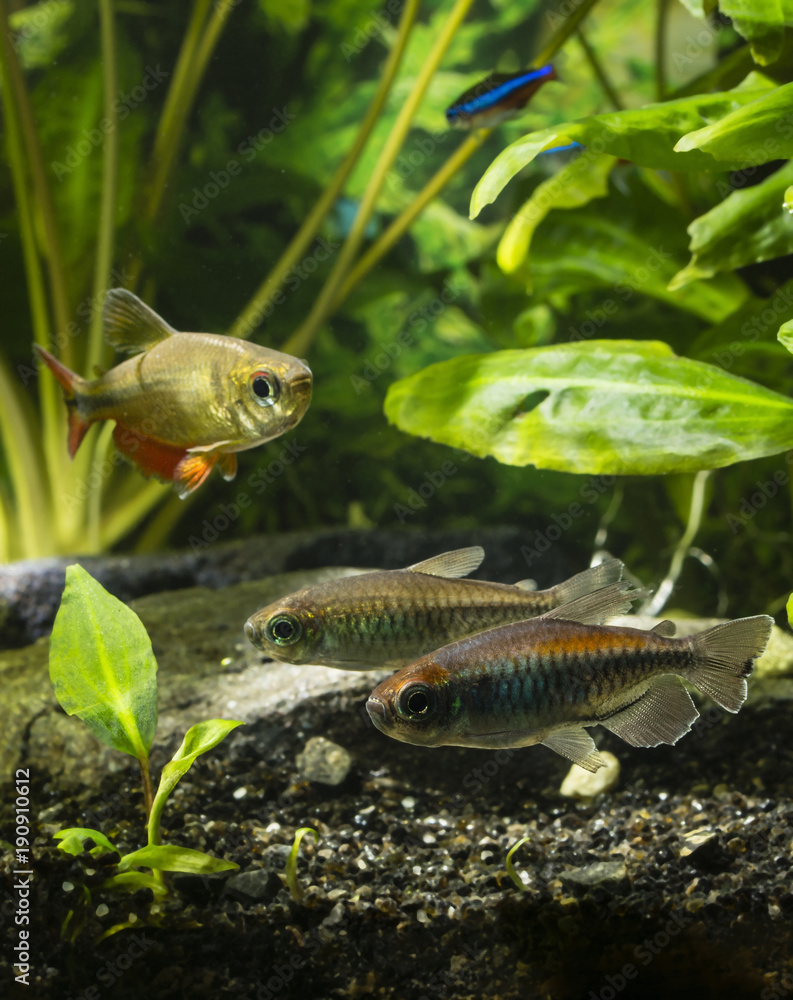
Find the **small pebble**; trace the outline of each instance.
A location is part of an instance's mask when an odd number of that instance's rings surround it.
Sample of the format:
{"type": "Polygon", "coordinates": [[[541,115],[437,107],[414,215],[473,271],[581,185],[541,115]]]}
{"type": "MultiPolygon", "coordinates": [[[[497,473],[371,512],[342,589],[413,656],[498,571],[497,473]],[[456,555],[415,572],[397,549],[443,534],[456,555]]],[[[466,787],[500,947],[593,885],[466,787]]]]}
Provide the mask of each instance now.
{"type": "Polygon", "coordinates": [[[347,776],[352,765],[352,758],[346,749],[323,737],[312,737],[306,744],[304,750],[297,756],[297,766],[299,774],[306,780],[333,786],[341,784],[347,776]]]}
{"type": "Polygon", "coordinates": [[[238,800],[245,798],[247,794],[247,790],[244,786],[236,789],[233,793],[233,799],[238,800]]]}
{"type": "Polygon", "coordinates": [[[405,796],[401,801],[401,806],[407,810],[411,810],[415,808],[416,804],[416,799],[410,796],[405,796]]]}
{"type": "Polygon", "coordinates": [[[601,794],[613,790],[618,784],[620,772],[620,764],[617,758],[608,751],[604,751],[601,755],[607,763],[595,772],[591,772],[575,764],[571,767],[562,784],[560,790],[561,795],[570,798],[592,799],[601,794]]]}

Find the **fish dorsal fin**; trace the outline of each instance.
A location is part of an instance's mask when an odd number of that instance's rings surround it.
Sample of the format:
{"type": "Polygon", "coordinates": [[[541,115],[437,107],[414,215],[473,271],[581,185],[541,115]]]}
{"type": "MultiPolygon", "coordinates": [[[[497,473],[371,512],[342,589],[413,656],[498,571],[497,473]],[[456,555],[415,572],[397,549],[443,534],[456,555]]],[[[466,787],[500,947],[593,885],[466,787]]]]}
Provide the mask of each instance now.
{"type": "Polygon", "coordinates": [[[513,585],[520,589],[527,591],[537,591],[537,582],[534,580],[529,578],[517,582],[513,585]]]}
{"type": "Polygon", "coordinates": [[[541,742],[558,754],[572,761],[579,766],[591,772],[596,771],[607,763],[597,750],[593,740],[582,727],[570,727],[555,730],[546,735],[541,742]]]}
{"type": "Polygon", "coordinates": [[[616,713],[609,718],[600,720],[601,724],[629,744],[639,747],[653,747],[662,743],[675,744],[679,738],[688,733],[699,715],[680,679],[672,674],[659,677],[647,691],[628,707],[616,713]]]}
{"type": "Polygon", "coordinates": [[[103,312],[103,328],[105,340],[119,351],[126,353],[138,353],[146,350],[177,332],[155,312],[130,291],[122,288],[108,290],[104,301],[103,312]]]}
{"type": "Polygon", "coordinates": [[[579,573],[567,580],[554,586],[550,591],[554,599],[554,604],[565,604],[585,595],[596,591],[621,580],[624,567],[620,560],[610,557],[599,564],[579,573]]]}
{"type": "Polygon", "coordinates": [[[408,571],[441,577],[452,578],[463,578],[478,569],[484,558],[485,552],[481,546],[473,546],[447,552],[407,567],[408,571]]]}
{"type": "Polygon", "coordinates": [[[648,596],[645,590],[633,589],[629,581],[620,581],[559,606],[539,616],[544,619],[559,619],[586,624],[602,624],[608,618],[628,613],[634,600],[648,596]]]}
{"type": "Polygon", "coordinates": [[[662,620],[653,627],[651,631],[658,636],[670,638],[675,636],[676,632],[676,626],[674,622],[670,620],[662,620]]]}

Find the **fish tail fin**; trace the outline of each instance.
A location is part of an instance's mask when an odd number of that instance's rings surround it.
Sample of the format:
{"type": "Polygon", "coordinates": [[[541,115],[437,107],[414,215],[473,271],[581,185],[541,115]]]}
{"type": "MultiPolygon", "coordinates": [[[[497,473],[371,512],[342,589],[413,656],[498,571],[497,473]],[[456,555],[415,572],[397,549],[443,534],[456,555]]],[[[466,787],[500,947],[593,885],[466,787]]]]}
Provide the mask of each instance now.
{"type": "Polygon", "coordinates": [[[751,674],[754,660],[764,652],[770,636],[773,619],[765,614],[723,623],[691,638],[696,662],[684,675],[697,689],[710,697],[726,710],[734,714],[741,708],[747,696],[746,678],[751,674]]]}
{"type": "Polygon", "coordinates": [[[48,351],[38,345],[34,345],[34,349],[37,355],[52,372],[63,389],[68,412],[68,445],[69,455],[73,458],[91,424],[91,420],[86,420],[80,415],[77,405],[77,394],[84,384],[85,380],[65,366],[48,351]]]}
{"type": "Polygon", "coordinates": [[[620,582],[624,567],[620,560],[613,558],[609,558],[597,565],[577,574],[569,579],[550,588],[549,592],[556,604],[564,604],[577,599],[609,585],[620,582]]]}

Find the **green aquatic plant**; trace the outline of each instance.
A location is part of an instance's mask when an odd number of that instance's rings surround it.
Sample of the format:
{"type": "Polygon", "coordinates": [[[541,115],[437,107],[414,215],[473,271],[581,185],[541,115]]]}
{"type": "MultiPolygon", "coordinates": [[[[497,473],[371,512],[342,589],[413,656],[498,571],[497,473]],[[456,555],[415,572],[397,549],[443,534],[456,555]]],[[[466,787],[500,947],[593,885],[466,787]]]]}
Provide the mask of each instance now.
{"type": "Polygon", "coordinates": [[[510,878],[517,888],[522,891],[526,891],[527,886],[518,875],[516,871],[512,860],[513,856],[522,845],[530,840],[528,836],[520,839],[511,847],[507,853],[505,861],[506,870],[510,878]]]}
{"type": "Polygon", "coordinates": [[[312,834],[316,844],[319,840],[319,834],[313,828],[307,827],[297,829],[286,863],[286,871],[287,885],[293,900],[298,903],[302,901],[304,895],[304,891],[297,880],[297,863],[300,845],[302,840],[305,835],[312,834]]]}
{"type": "MultiPolygon", "coordinates": [[[[200,755],[212,749],[242,722],[217,718],[191,726],[171,760],[163,766],[157,790],[153,792],[148,759],[157,721],[157,666],[146,630],[136,614],[108,592],[78,564],[66,568],[66,585],[50,641],[50,673],[55,695],[67,714],[79,717],[104,744],[136,758],[140,766],[146,814],[147,845],[120,856],[116,872],[101,884],[102,889],[134,891],[146,887],[160,897],[167,892],[162,872],[181,872],[205,875],[238,868],[236,864],[194,849],[161,843],[161,814],[171,791],[200,755]],[[150,868],[150,873],[132,870],[150,868]]],[[[94,856],[119,850],[103,832],[88,828],[66,828],[55,834],[60,850],[75,856],[81,854],[87,840],[95,844],[89,851],[94,856]]]]}

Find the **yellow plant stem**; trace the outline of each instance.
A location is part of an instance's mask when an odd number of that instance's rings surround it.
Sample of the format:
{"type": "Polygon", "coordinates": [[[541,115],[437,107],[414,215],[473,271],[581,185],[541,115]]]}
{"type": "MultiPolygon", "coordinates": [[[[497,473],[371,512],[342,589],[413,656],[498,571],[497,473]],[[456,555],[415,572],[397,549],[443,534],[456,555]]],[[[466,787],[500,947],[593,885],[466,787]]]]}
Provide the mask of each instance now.
{"type": "MultiPolygon", "coordinates": [[[[58,330],[64,330],[70,318],[70,312],[60,240],[50,187],[47,180],[41,148],[35,126],[33,114],[22,71],[14,49],[11,44],[5,0],[0,0],[0,29],[3,35],[2,50],[2,61],[4,65],[3,90],[9,89],[9,100],[14,102],[17,114],[17,120],[23,136],[35,195],[35,208],[40,214],[46,241],[45,254],[49,273],[55,323],[58,330]]],[[[73,365],[71,344],[67,343],[63,356],[66,364],[73,365]]]]}
{"type": "MultiPolygon", "coordinates": [[[[442,191],[452,178],[474,154],[492,133],[493,129],[482,129],[466,138],[408,206],[362,256],[343,278],[335,292],[330,311],[336,310],[353,289],[373,268],[408,230],[427,205],[442,191]]],[[[533,61],[532,65],[541,66],[547,63],[565,43],[598,0],[585,0],[573,14],[568,17],[533,61]]]]}
{"type": "Polygon", "coordinates": [[[353,145],[322,194],[274,267],[229,330],[231,336],[247,339],[261,322],[264,313],[282,287],[291,270],[302,258],[324,219],[335,203],[366,145],[387,98],[401,62],[419,7],[419,0],[406,0],[397,31],[375,94],[353,145]]]}
{"type": "MultiPolygon", "coordinates": [[[[116,62],[115,28],[113,0],[100,0],[101,37],[103,76],[104,120],[111,123],[104,131],[102,189],[93,290],[93,302],[97,303],[108,287],[112,261],[114,238],[118,164],[118,126],[116,110],[118,86],[116,62]]],[[[90,374],[102,361],[102,311],[94,308],[89,337],[89,346],[86,369],[90,374]]]]}
{"type": "Polygon", "coordinates": [[[283,350],[299,355],[305,354],[331,310],[339,288],[364,238],[365,231],[388,172],[400,151],[429,84],[458,29],[472,5],[473,0],[457,0],[424,63],[387,139],[369,180],[348,237],[338,255],[330,274],[307,319],[287,341],[283,350]]]}
{"type": "Polygon", "coordinates": [[[145,484],[127,501],[117,506],[103,518],[101,525],[100,546],[103,551],[109,549],[140,523],[150,511],[170,495],[171,488],[165,484],[153,481],[145,484]]]}

